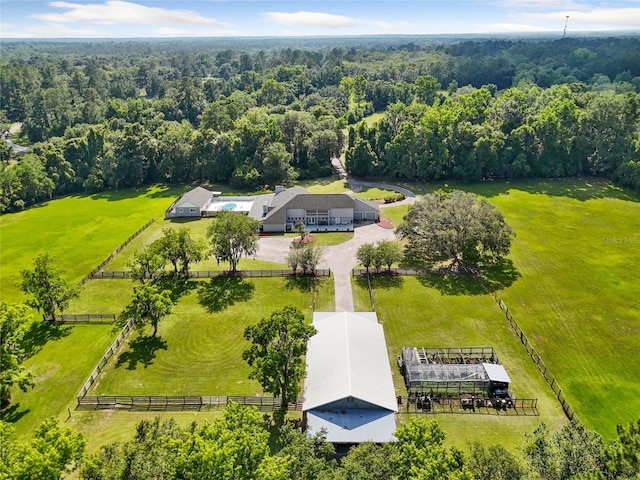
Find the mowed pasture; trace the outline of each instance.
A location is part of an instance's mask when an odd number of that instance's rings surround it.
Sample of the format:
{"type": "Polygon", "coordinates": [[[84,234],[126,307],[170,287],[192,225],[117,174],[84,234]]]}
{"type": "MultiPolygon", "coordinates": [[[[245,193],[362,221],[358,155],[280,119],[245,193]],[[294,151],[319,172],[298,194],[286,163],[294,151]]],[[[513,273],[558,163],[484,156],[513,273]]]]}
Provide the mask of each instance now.
{"type": "MultiPolygon", "coordinates": [[[[637,195],[604,181],[589,179],[495,182],[473,185],[431,184],[429,190],[458,188],[482,195],[500,208],[517,234],[505,269],[494,274],[499,297],[504,300],[536,349],[558,380],[572,407],[586,425],[607,437],[615,435],[615,426],[637,420],[640,409],[640,273],[640,200],[637,195]]],[[[466,318],[475,318],[483,326],[487,314],[508,329],[508,323],[489,295],[483,302],[471,290],[432,279],[421,283],[406,278],[401,288],[377,288],[374,294],[376,309],[385,323],[389,344],[400,341],[411,344],[422,338],[429,341],[424,346],[453,346],[490,337],[476,338],[460,326],[466,318]],[[406,319],[412,302],[417,302],[415,322],[406,319]],[[469,303],[465,308],[457,304],[462,300],[469,303]]],[[[390,207],[384,214],[399,222],[406,207],[390,207]]],[[[524,352],[519,340],[513,337],[514,346],[524,352]]],[[[522,396],[520,387],[514,386],[517,395],[522,396]]],[[[368,296],[359,304],[367,307],[368,296]]],[[[536,394],[540,398],[545,394],[544,390],[536,394]]]]}
{"type": "MultiPolygon", "coordinates": [[[[587,180],[496,182],[474,185],[429,185],[417,191],[457,187],[481,194],[500,207],[517,234],[509,259],[512,267],[492,277],[500,283],[498,292],[550,367],[583,422],[607,436],[615,434],[615,425],[636,420],[640,409],[640,306],[638,301],[640,257],[640,205],[639,198],[606,182],[587,180]]],[[[515,417],[471,415],[440,415],[435,417],[446,429],[450,442],[465,446],[467,438],[499,442],[513,449],[542,420],[556,427],[565,421],[561,409],[491,297],[472,284],[444,283],[436,279],[404,277],[400,282],[375,286],[376,311],[385,328],[397,389],[405,394],[395,362],[396,350],[405,345],[430,346],[493,345],[512,378],[517,397],[538,397],[541,417],[515,417]]],[[[247,379],[247,365],[239,361],[244,326],[289,303],[301,306],[310,320],[310,296],[306,287],[286,288],[283,278],[263,279],[246,279],[254,285],[250,299],[224,303],[226,288],[211,287],[212,312],[199,297],[200,286],[216,283],[199,279],[178,298],[174,313],[159,323],[160,348],[143,350],[135,333],[122,351],[112,357],[107,371],[93,391],[100,394],[148,392],[162,386],[164,393],[178,392],[181,377],[187,375],[194,394],[214,394],[225,389],[248,395],[259,393],[257,384],[247,379]]],[[[147,190],[109,193],[85,197],[67,197],[18,214],[4,215],[0,226],[3,300],[23,301],[17,285],[20,269],[31,267],[31,258],[48,250],[73,280],[79,280],[153,215],[158,222],[118,255],[107,269],[123,268],[135,250],[161,236],[162,228],[187,226],[195,236],[205,235],[206,221],[164,222],[163,212],[180,191],[158,186],[147,190]]],[[[73,411],[77,391],[117,333],[109,325],[64,326],[60,331],[35,330],[36,348],[26,364],[38,375],[39,386],[25,394],[16,390],[12,406],[1,415],[16,424],[19,433],[27,437],[46,416],[55,416],[89,435],[92,450],[102,443],[100,439],[122,439],[145,413],[73,411]]],[[[68,309],[69,313],[119,313],[129,300],[132,284],[130,280],[91,280],[68,309]]],[[[333,279],[325,279],[315,303],[317,311],[333,311],[333,279]]],[[[356,309],[369,310],[368,294],[362,286],[354,287],[356,309]]],[[[382,213],[399,223],[407,207],[391,205],[382,213]]],[[[210,413],[164,413],[185,421],[209,417],[210,413]]],[[[241,259],[240,268],[277,268],[251,259],[241,259]]],[[[195,268],[227,268],[209,262],[195,268]]],[[[329,194],[334,182],[322,186],[329,194]]]]}
{"type": "Polygon", "coordinates": [[[478,191],[499,207],[518,235],[513,245],[511,257],[519,278],[499,294],[560,382],[569,402],[584,423],[607,437],[615,436],[615,426],[638,420],[640,411],[640,197],[607,183],[595,180],[559,180],[524,184],[504,184],[492,191],[478,191]]]}
{"type": "MultiPolygon", "coordinates": [[[[449,282],[436,276],[373,276],[371,280],[376,313],[383,326],[397,394],[406,397],[406,389],[396,361],[402,347],[493,347],[512,380],[511,387],[517,398],[537,398],[540,416],[511,416],[446,414],[433,416],[444,428],[451,443],[464,446],[466,440],[486,443],[499,443],[511,450],[521,444],[525,433],[530,433],[542,421],[555,429],[566,422],[566,418],[559,404],[513,334],[491,295],[484,293],[482,288],[471,278],[456,278],[449,282]]],[[[354,298],[356,309],[369,310],[370,305],[366,278],[355,279],[354,298]]]]}
{"type": "Polygon", "coordinates": [[[164,211],[179,194],[184,191],[184,187],[155,186],[150,188],[107,192],[86,196],[70,196],[45,203],[22,212],[3,215],[0,219],[0,262],[1,268],[0,289],[5,299],[13,301],[24,301],[24,296],[19,287],[21,270],[32,268],[32,259],[40,254],[47,253],[54,257],[56,264],[64,268],[69,279],[78,282],[138,229],[153,217],[162,221],[164,211]]]}
{"type": "MultiPolygon", "coordinates": [[[[249,345],[243,336],[244,329],[277,309],[292,305],[302,310],[310,322],[314,303],[313,282],[308,278],[235,278],[224,277],[208,280],[189,281],[170,316],[161,320],[157,337],[150,336],[151,330],[131,335],[121,350],[113,356],[88,395],[194,395],[217,396],[236,395],[253,396],[264,394],[257,381],[249,380],[249,366],[242,358],[242,353],[249,345]]],[[[333,279],[323,278],[318,281],[317,300],[322,306],[333,299],[333,279]]]]}

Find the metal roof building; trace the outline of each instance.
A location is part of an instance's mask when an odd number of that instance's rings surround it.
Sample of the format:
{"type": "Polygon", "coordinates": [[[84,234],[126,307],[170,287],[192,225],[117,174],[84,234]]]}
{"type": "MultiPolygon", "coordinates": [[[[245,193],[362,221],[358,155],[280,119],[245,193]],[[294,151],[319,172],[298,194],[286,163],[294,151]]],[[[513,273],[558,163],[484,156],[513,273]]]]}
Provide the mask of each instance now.
{"type": "Polygon", "coordinates": [[[376,314],[371,312],[316,312],[312,323],[318,332],[309,340],[307,352],[307,373],[304,386],[303,411],[307,435],[312,436],[323,428],[327,433],[326,440],[338,444],[352,444],[370,441],[379,443],[395,440],[395,413],[397,409],[397,402],[382,325],[377,322],[376,314]]]}

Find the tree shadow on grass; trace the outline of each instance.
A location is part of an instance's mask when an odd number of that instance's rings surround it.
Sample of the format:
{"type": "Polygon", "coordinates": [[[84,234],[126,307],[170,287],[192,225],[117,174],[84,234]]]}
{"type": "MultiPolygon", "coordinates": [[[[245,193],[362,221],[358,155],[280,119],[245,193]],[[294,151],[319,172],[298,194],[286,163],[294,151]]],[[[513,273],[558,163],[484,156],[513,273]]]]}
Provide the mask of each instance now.
{"type": "Polygon", "coordinates": [[[34,321],[30,326],[24,337],[23,346],[26,358],[32,357],[37,353],[50,341],[55,341],[70,335],[73,326],[57,322],[34,321]]]}
{"type": "Polygon", "coordinates": [[[508,258],[502,258],[492,265],[483,266],[481,270],[483,276],[488,284],[489,292],[495,292],[506,288],[512,285],[521,275],[514,265],[512,260],[508,258]]]}
{"type": "Polygon", "coordinates": [[[291,275],[284,277],[284,288],[288,290],[297,290],[303,293],[307,293],[313,290],[315,285],[320,286],[324,279],[310,275],[297,275],[295,276],[291,275]]]}
{"type": "Polygon", "coordinates": [[[28,408],[20,410],[20,403],[16,403],[3,409],[0,413],[0,419],[5,422],[10,423],[14,423],[16,422],[25,415],[30,412],[30,409],[28,408]]]}
{"type": "MultiPolygon", "coordinates": [[[[404,278],[400,275],[394,274],[396,273],[382,271],[378,273],[372,271],[369,276],[372,289],[400,289],[404,284],[404,278]]],[[[363,274],[356,277],[355,283],[361,288],[368,289],[369,283],[367,279],[367,275],[363,274]]]]}
{"type": "Polygon", "coordinates": [[[155,285],[162,290],[168,290],[170,293],[170,297],[174,305],[181,297],[197,287],[197,282],[191,279],[171,274],[161,276],[155,280],[155,285]]]}
{"type": "Polygon", "coordinates": [[[214,278],[208,283],[199,285],[198,294],[199,303],[210,313],[218,313],[239,302],[245,302],[251,299],[255,290],[255,285],[239,276],[227,276],[214,278]]]}
{"type": "Polygon", "coordinates": [[[523,191],[533,194],[541,194],[551,196],[566,197],[582,201],[604,198],[612,198],[636,202],[640,202],[640,195],[627,188],[621,187],[606,179],[584,176],[553,179],[548,178],[536,179],[522,179],[489,181],[453,186],[462,190],[469,191],[487,197],[492,197],[508,193],[510,189],[523,191]]]}
{"type": "Polygon", "coordinates": [[[127,363],[127,370],[135,370],[140,363],[145,368],[152,364],[158,350],[168,350],[168,343],[159,336],[140,336],[129,343],[129,349],[119,355],[116,365],[116,369],[127,363]]]}
{"type": "Polygon", "coordinates": [[[465,295],[471,296],[480,295],[485,295],[491,291],[491,283],[480,276],[470,273],[435,273],[415,276],[421,285],[438,290],[443,295],[452,295],[450,296],[465,295]]]}

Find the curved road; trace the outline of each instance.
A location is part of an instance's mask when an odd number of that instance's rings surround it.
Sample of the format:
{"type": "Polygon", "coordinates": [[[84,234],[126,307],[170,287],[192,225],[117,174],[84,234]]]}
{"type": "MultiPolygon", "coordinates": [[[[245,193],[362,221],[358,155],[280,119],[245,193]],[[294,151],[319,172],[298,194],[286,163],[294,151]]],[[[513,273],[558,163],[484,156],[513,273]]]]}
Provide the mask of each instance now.
{"type": "MultiPolygon", "coordinates": [[[[355,227],[353,238],[346,242],[336,246],[323,247],[323,254],[318,268],[330,268],[334,277],[335,293],[335,312],[354,311],[353,297],[351,283],[351,270],[357,265],[356,252],[363,243],[374,243],[381,240],[392,240],[396,238],[393,230],[382,228],[377,223],[355,227]]],[[[272,237],[261,237],[259,241],[259,247],[256,258],[275,262],[284,263],[292,238],[272,237]]],[[[382,210],[386,207],[415,202],[417,198],[414,193],[402,187],[372,182],[367,182],[348,178],[341,167],[339,169],[334,165],[340,176],[346,180],[354,191],[360,190],[363,186],[380,188],[402,192],[406,197],[404,201],[381,205],[382,210]]]]}

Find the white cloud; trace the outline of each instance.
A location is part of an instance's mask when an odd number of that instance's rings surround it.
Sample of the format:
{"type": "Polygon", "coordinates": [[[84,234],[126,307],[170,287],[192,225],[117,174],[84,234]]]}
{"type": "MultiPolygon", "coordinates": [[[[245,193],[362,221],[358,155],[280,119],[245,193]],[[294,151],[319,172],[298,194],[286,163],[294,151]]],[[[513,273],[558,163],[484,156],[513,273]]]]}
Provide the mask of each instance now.
{"type": "MultiPolygon", "coordinates": [[[[361,19],[339,15],[316,12],[301,11],[293,13],[279,12],[265,12],[260,15],[271,23],[290,26],[291,27],[314,27],[334,29],[353,28],[358,27],[360,30],[349,32],[355,34],[390,33],[405,33],[416,28],[416,25],[408,22],[400,22],[394,23],[378,20],[369,20],[361,19]]],[[[308,32],[293,31],[288,29],[281,32],[284,35],[301,35],[308,34],[308,32]]]]}
{"type": "Polygon", "coordinates": [[[590,29],[602,29],[619,28],[638,29],[640,25],[640,8],[597,8],[589,11],[567,11],[548,13],[529,14],[523,15],[524,19],[532,22],[549,24],[550,22],[558,23],[558,19],[568,16],[569,27],[574,26],[586,27],[590,29]]]}
{"type": "Polygon", "coordinates": [[[264,18],[273,23],[283,25],[306,26],[313,26],[333,28],[343,28],[366,24],[367,22],[357,19],[345,16],[318,12],[299,11],[294,13],[280,12],[265,12],[261,14],[264,18]]]}
{"type": "Polygon", "coordinates": [[[92,29],[74,28],[70,28],[64,25],[58,24],[43,24],[35,26],[29,26],[17,29],[16,25],[12,26],[17,30],[4,29],[4,25],[1,30],[3,38],[64,38],[87,37],[97,37],[108,36],[103,33],[92,29]]]}
{"type": "Polygon", "coordinates": [[[173,10],[162,8],[145,6],[130,2],[118,0],[108,0],[102,4],[83,4],[58,1],[48,3],[51,7],[67,10],[63,13],[50,13],[32,14],[32,18],[47,22],[60,23],[106,24],[124,24],[177,25],[199,25],[220,26],[224,25],[215,19],[201,16],[195,12],[186,10],[173,10]]]}
{"type": "Polygon", "coordinates": [[[586,5],[577,3],[572,0],[505,0],[501,3],[503,7],[508,8],[520,9],[525,8],[540,10],[556,9],[573,10],[581,10],[590,8],[586,5]]]}

